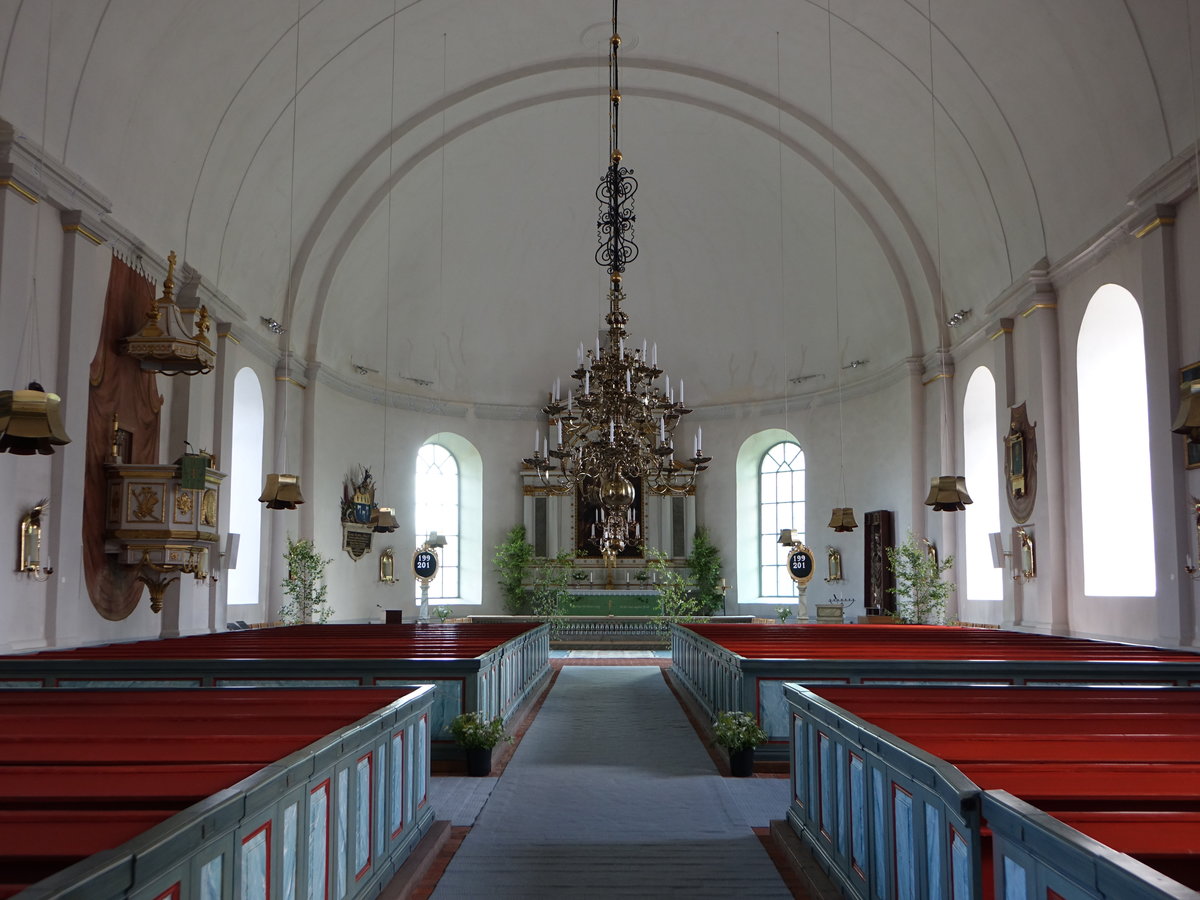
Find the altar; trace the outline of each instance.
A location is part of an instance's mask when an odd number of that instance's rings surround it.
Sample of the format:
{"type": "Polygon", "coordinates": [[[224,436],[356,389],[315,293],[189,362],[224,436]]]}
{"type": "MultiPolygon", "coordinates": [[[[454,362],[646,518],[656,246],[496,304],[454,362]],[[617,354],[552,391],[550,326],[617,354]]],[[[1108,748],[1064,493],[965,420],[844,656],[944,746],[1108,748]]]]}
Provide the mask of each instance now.
{"type": "Polygon", "coordinates": [[[661,598],[657,590],[646,586],[639,585],[633,588],[569,588],[571,601],[565,615],[572,616],[658,616],[662,614],[661,598]]]}

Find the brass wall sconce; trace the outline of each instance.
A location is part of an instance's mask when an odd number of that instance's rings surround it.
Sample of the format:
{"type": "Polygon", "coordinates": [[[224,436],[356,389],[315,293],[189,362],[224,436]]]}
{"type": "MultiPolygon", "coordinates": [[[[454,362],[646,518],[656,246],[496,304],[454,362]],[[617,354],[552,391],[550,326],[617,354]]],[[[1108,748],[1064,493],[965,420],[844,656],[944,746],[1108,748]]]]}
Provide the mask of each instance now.
{"type": "Polygon", "coordinates": [[[39,582],[45,582],[54,571],[52,567],[42,567],[41,562],[41,536],[42,532],[41,515],[49,504],[48,499],[42,499],[32,508],[25,513],[20,522],[18,571],[29,575],[39,582]]]}
{"type": "Polygon", "coordinates": [[[1015,537],[1013,575],[1013,580],[1033,580],[1036,576],[1036,562],[1034,538],[1032,534],[1024,528],[1017,528],[1014,532],[1015,537]]]}
{"type": "MultiPolygon", "coordinates": [[[[1200,499],[1193,497],[1191,498],[1193,519],[1195,530],[1198,556],[1200,553],[1200,499]]],[[[1185,559],[1185,570],[1193,580],[1200,579],[1200,565],[1193,565],[1193,558],[1189,552],[1185,559]]]]}
{"type": "Polygon", "coordinates": [[[828,572],[825,582],[834,582],[843,580],[842,561],[840,551],[832,547],[827,547],[827,566],[828,572]]]}
{"type": "Polygon", "coordinates": [[[382,583],[391,584],[395,582],[394,569],[395,564],[394,557],[394,552],[391,547],[381,551],[379,562],[379,581],[382,583]]]}

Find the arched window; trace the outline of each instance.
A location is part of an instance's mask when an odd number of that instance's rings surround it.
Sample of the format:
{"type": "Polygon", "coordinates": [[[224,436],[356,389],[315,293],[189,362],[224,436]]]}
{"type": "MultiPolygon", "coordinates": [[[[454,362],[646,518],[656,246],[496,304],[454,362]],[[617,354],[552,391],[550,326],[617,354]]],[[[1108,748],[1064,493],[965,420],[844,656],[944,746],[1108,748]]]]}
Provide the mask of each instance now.
{"type": "Polygon", "coordinates": [[[778,544],[780,529],[792,529],[794,539],[804,541],[805,521],[805,456],[799,445],[788,440],[774,445],[763,455],[759,470],[759,522],[760,596],[764,599],[780,599],[798,601],[797,591],[787,571],[786,558],[778,544]]]}
{"type": "Polygon", "coordinates": [[[1147,390],[1142,316],[1136,300],[1127,289],[1108,283],[1092,296],[1081,324],[1077,344],[1081,526],[1085,594],[1092,596],[1155,596],[1156,587],[1147,390]]]}
{"type": "Polygon", "coordinates": [[[236,567],[226,572],[227,606],[259,604],[260,600],[261,529],[262,505],[257,500],[263,481],[264,406],[261,388],[257,375],[247,366],[238,372],[234,380],[228,500],[229,508],[229,531],[240,535],[236,567]]]}
{"type": "Polygon", "coordinates": [[[966,598],[970,600],[998,601],[1003,599],[1003,570],[993,567],[989,535],[1000,530],[1000,513],[999,500],[1001,489],[996,416],[997,412],[995,379],[986,367],[981,366],[970,376],[963,402],[963,426],[964,474],[974,503],[966,507],[964,524],[966,544],[965,551],[966,598]]]}
{"type": "MultiPolygon", "coordinates": [[[[423,445],[418,452],[416,464],[415,503],[414,518],[417,544],[424,542],[432,531],[447,538],[446,544],[439,552],[440,564],[437,575],[429,585],[429,599],[458,601],[461,597],[460,586],[460,556],[462,549],[460,543],[460,471],[457,459],[451,451],[441,444],[431,442],[423,445]]],[[[421,598],[420,583],[416,582],[416,600],[421,598]]]]}

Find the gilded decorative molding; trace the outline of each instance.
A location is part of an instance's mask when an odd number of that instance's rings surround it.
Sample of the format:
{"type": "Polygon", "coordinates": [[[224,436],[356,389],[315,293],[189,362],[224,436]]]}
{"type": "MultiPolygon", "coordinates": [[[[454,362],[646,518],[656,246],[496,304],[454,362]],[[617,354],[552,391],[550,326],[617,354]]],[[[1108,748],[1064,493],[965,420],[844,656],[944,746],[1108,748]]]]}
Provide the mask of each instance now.
{"type": "Polygon", "coordinates": [[[1053,310],[1057,309],[1057,303],[1035,303],[1021,313],[1022,318],[1027,318],[1037,311],[1042,309],[1053,310]]]}
{"type": "Polygon", "coordinates": [[[953,373],[947,373],[943,372],[937,374],[926,380],[922,381],[922,386],[927,386],[941,379],[949,379],[953,378],[953,373]]]}
{"type": "Polygon", "coordinates": [[[276,376],[276,382],[289,383],[303,390],[307,390],[307,385],[301,383],[290,376],[276,376]]]}
{"type": "Polygon", "coordinates": [[[76,223],[63,225],[63,232],[68,234],[75,233],[87,239],[97,246],[103,245],[105,243],[104,239],[100,237],[81,225],[76,223]]]}
{"type": "Polygon", "coordinates": [[[10,176],[9,178],[0,178],[0,188],[4,188],[11,189],[22,196],[33,204],[40,203],[39,198],[33,193],[26,189],[10,176]]]}
{"type": "Polygon", "coordinates": [[[1151,220],[1147,223],[1133,232],[1134,238],[1141,238],[1146,236],[1162,226],[1174,225],[1176,220],[1174,216],[1166,216],[1160,215],[1151,220]]]}
{"type": "Polygon", "coordinates": [[[1010,327],[1001,327],[991,335],[988,340],[993,341],[1007,334],[1012,334],[1014,330],[1010,327]]]}

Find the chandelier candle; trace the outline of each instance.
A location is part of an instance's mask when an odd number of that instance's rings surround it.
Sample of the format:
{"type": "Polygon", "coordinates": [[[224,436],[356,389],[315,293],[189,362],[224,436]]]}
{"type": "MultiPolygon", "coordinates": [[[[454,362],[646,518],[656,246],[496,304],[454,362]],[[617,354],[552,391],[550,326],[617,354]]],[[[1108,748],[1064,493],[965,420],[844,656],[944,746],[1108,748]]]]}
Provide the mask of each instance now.
{"type": "Polygon", "coordinates": [[[561,401],[560,381],[556,378],[549,403],[541,410],[557,428],[557,447],[540,452],[535,438],[534,455],[522,461],[536,472],[553,493],[565,494],[577,490],[598,499],[598,517],[603,529],[595,537],[602,555],[611,560],[641,533],[633,507],[639,479],[643,490],[654,495],[683,495],[693,492],[697,477],[712,459],[702,455],[700,430],[696,433],[693,456],[685,461],[674,459],[674,435],[677,423],[692,411],[685,406],[682,378],[677,402],[668,377],[658,366],[656,342],[647,356],[647,341],[626,355],[628,314],[621,307],[626,298],[621,284],[626,265],[639,255],[634,239],[633,197],[639,187],[631,169],[623,167],[619,141],[620,94],[618,57],[617,4],[614,0],[609,58],[610,139],[609,165],[595,193],[599,204],[597,261],[609,274],[607,326],[604,343],[598,334],[593,351],[578,347],[576,370],[570,375],[582,389],[578,398],[569,390],[566,406],[561,401]]]}

